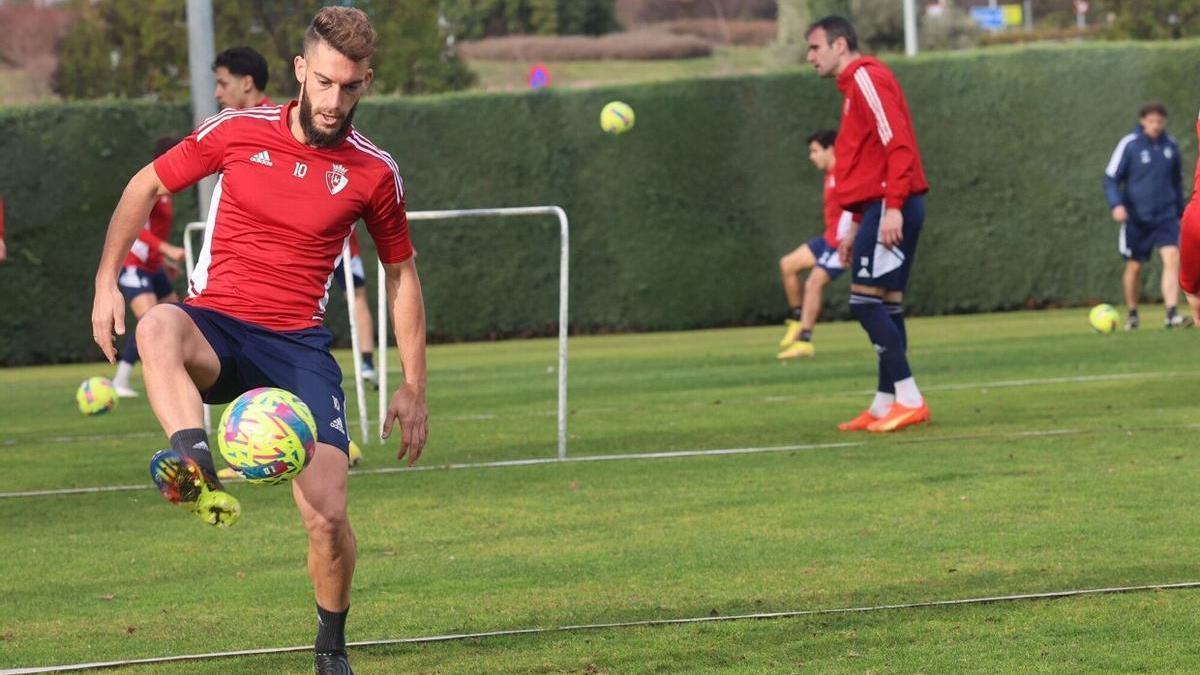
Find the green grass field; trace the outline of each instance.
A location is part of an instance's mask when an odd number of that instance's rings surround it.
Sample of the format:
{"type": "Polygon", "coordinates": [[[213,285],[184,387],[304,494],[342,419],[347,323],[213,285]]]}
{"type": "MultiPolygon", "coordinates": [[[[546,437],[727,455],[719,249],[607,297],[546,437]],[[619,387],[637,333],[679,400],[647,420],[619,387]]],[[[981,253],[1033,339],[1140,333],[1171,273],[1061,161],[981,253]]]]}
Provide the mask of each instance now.
{"type": "MultiPolygon", "coordinates": [[[[395,466],[394,450],[370,443],[362,470],[351,481],[351,511],[361,548],[348,639],[364,640],[577,624],[872,605],[1017,593],[1200,580],[1200,523],[1194,516],[1200,457],[1196,451],[1199,332],[1161,330],[1159,309],[1146,308],[1141,332],[1103,337],[1090,333],[1082,310],[916,319],[909,322],[913,366],[933,409],[934,425],[884,437],[838,434],[834,424],[859,412],[874,385],[874,357],[857,324],[821,324],[814,361],[781,365],[774,361],[777,327],[571,339],[570,452],[573,456],[801,445],[815,448],[748,454],[377,474],[369,470],[395,466]]],[[[304,535],[286,489],[235,485],[245,515],[231,531],[212,531],[162,501],[148,485],[144,491],[1,499],[0,668],[306,644],[313,638],[313,614],[303,557],[304,535]]],[[[352,651],[357,672],[991,672],[1194,671],[1199,669],[1200,592],[1186,590],[1010,604],[522,636],[352,651]]],[[[73,410],[73,388],[84,376],[110,373],[106,364],[0,370],[0,492],[144,483],[148,456],[163,444],[144,399],[126,401],[111,415],[87,420],[73,410]]],[[[432,347],[430,354],[431,439],[423,466],[554,456],[555,343],[538,340],[432,347]]],[[[311,671],[310,655],[289,654],[128,669],[120,672],[278,673],[311,671]]]]}

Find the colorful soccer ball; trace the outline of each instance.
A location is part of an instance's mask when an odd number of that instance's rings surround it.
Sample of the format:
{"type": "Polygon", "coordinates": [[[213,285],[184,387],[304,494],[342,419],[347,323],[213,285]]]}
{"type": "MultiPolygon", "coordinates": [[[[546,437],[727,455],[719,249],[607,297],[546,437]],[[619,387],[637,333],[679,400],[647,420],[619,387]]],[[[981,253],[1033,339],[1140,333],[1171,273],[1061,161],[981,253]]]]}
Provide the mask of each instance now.
{"type": "Polygon", "coordinates": [[[1120,318],[1119,314],[1115,308],[1108,304],[1100,304],[1095,306],[1090,310],[1089,317],[1089,322],[1093,329],[1099,333],[1107,335],[1115,331],[1119,324],[1120,318]]]}
{"type": "Polygon", "coordinates": [[[115,389],[109,379],[99,376],[95,376],[83,381],[79,386],[76,393],[77,404],[81,413],[87,416],[92,416],[102,414],[112,410],[117,406],[118,398],[115,389]]]}
{"type": "Polygon", "coordinates": [[[632,129],[635,123],[635,115],[633,109],[626,103],[619,101],[614,101],[605,105],[600,115],[600,124],[603,131],[615,135],[622,134],[632,129]]]}
{"type": "Polygon", "coordinates": [[[221,454],[230,467],[242,474],[248,481],[261,484],[278,484],[295,478],[310,462],[315,452],[316,428],[314,419],[308,406],[294,394],[278,388],[258,388],[246,392],[229,404],[221,418],[218,433],[218,446],[221,454]]]}

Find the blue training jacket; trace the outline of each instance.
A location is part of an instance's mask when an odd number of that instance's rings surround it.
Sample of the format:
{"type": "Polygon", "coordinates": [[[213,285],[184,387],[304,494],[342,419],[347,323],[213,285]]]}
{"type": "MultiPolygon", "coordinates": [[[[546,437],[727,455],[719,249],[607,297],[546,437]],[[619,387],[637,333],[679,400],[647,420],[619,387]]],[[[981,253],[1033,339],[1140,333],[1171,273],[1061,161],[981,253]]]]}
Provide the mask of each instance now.
{"type": "Polygon", "coordinates": [[[1153,224],[1166,220],[1177,219],[1182,215],[1185,205],[1182,187],[1181,164],[1179,147],[1172,137],[1164,132],[1157,141],[1152,141],[1138,124],[1131,133],[1121,139],[1114,150],[1105,172],[1104,189],[1110,208],[1124,204],[1133,225],[1153,224]]]}

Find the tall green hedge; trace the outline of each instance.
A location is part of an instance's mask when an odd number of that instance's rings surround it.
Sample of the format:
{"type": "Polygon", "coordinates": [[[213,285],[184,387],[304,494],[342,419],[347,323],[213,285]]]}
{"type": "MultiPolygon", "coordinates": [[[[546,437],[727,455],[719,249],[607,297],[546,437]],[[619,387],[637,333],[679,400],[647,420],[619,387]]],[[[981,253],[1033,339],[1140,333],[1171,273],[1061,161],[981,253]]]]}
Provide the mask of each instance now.
{"type": "MultiPolygon", "coordinates": [[[[582,91],[368,100],[360,107],[357,126],[395,156],[403,172],[410,210],[556,204],[568,210],[572,224],[571,324],[577,330],[660,330],[774,321],[784,307],[776,260],[820,229],[820,177],[807,161],[806,137],[813,129],[836,124],[840,97],[832,83],[798,72],[780,75],[674,82],[582,91]],[[619,97],[637,110],[637,127],[627,135],[609,138],[597,128],[600,106],[619,97]]],[[[1197,147],[1191,125],[1200,96],[1194,63],[1200,62],[1200,43],[1070,45],[938,55],[892,62],[908,95],[932,188],[918,266],[907,300],[912,311],[928,315],[1119,299],[1117,227],[1109,218],[1100,187],[1102,171],[1117,140],[1135,124],[1135,110],[1146,98],[1162,99],[1171,111],[1189,182],[1197,147]]],[[[0,265],[0,364],[20,364],[95,358],[88,324],[94,268],[105,225],[126,178],[149,158],[150,143],[159,133],[186,131],[189,116],[182,106],[99,103],[1,111],[0,120],[0,193],[6,198],[10,262],[0,265]]],[[[556,321],[557,230],[552,218],[413,224],[433,335],[455,340],[546,331],[556,321]]],[[[831,311],[840,312],[844,280],[832,291],[831,311]]],[[[345,334],[340,302],[330,312],[335,329],[345,334]]],[[[194,210],[194,200],[179,200],[180,223],[194,210]]]]}

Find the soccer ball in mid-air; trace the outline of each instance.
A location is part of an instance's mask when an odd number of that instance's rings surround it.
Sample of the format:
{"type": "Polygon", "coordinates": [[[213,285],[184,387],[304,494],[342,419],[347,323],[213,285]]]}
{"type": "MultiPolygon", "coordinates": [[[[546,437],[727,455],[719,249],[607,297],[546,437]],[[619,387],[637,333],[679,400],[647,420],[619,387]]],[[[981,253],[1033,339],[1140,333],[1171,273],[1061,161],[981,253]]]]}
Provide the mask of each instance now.
{"type": "Polygon", "coordinates": [[[265,387],[247,391],[230,403],[221,418],[218,433],[218,449],[226,462],[250,482],[262,484],[276,484],[293,479],[306,467],[315,453],[316,435],[315,421],[308,406],[294,394],[282,389],[265,387]]]}
{"type": "Polygon", "coordinates": [[[615,135],[624,133],[632,129],[635,123],[635,115],[633,109],[626,103],[619,101],[612,101],[603,107],[600,118],[600,124],[603,131],[615,135]]]}
{"type": "Polygon", "coordinates": [[[1116,309],[1111,304],[1100,304],[1093,307],[1089,313],[1089,322],[1093,329],[1102,334],[1109,334],[1115,331],[1119,325],[1120,317],[1116,309]]]}
{"type": "Polygon", "coordinates": [[[99,415],[114,409],[118,401],[115,389],[110,380],[99,376],[95,376],[83,381],[79,386],[76,393],[76,399],[78,407],[81,413],[87,416],[99,415]]]}

